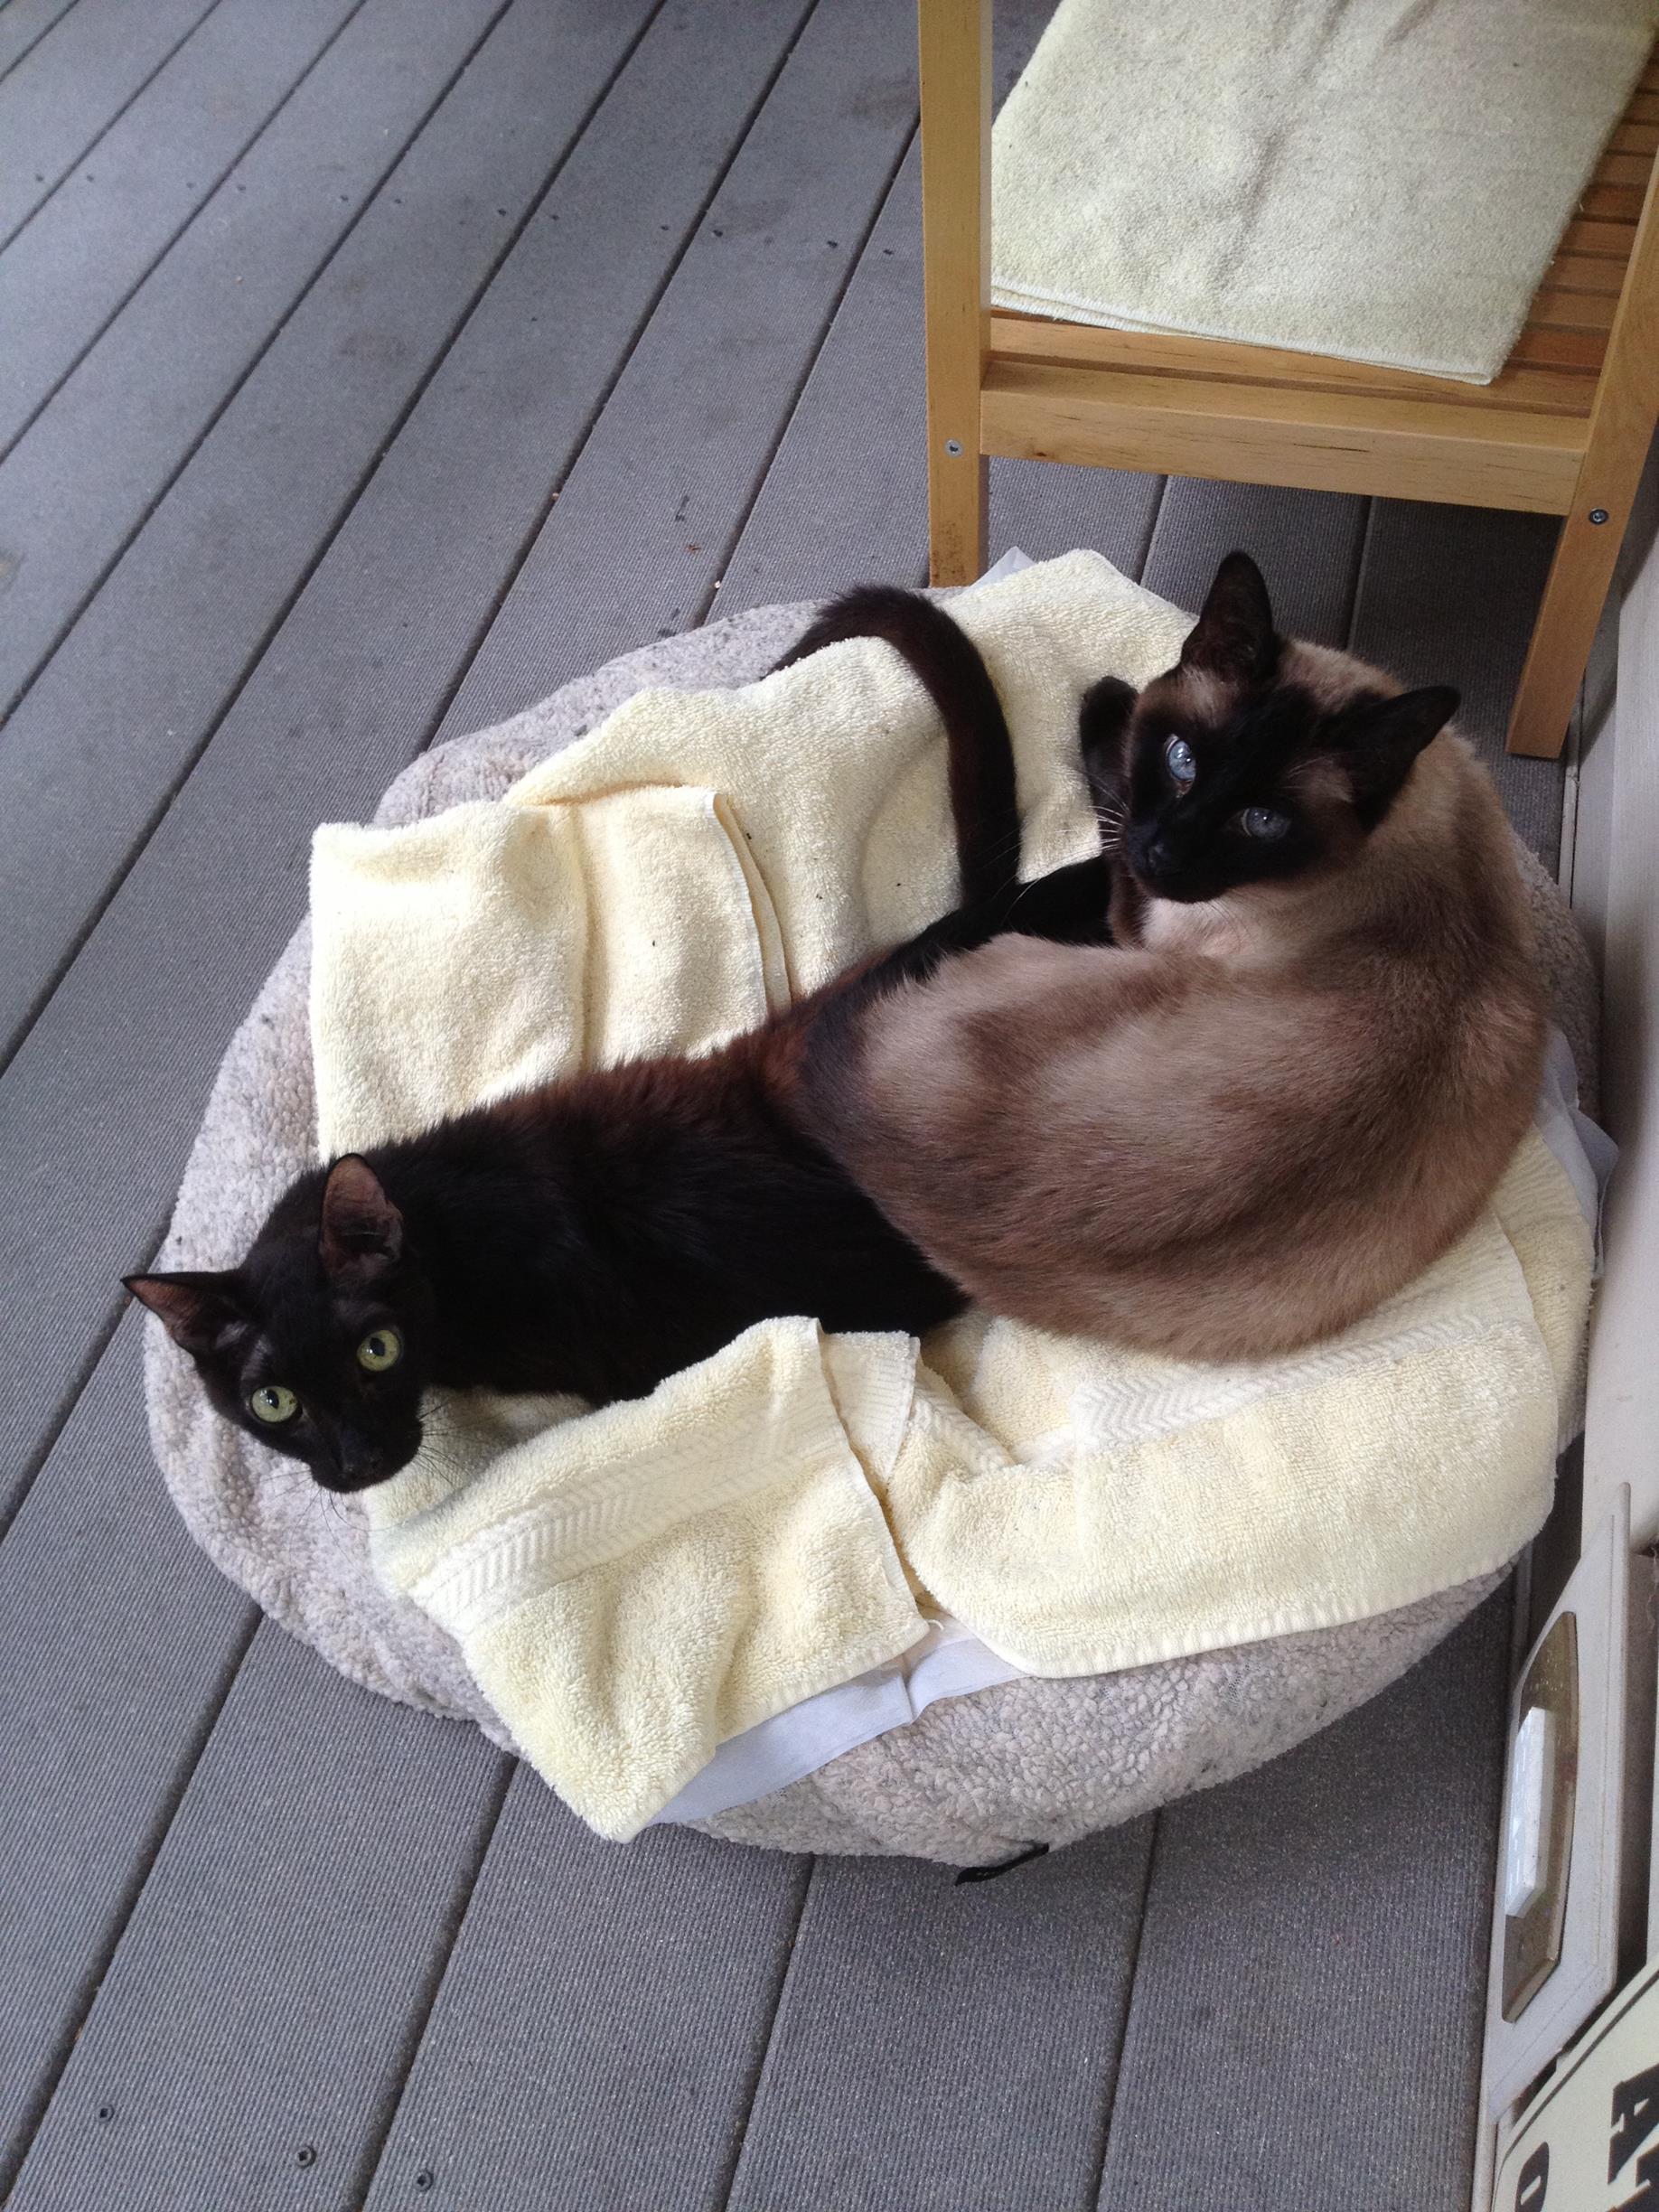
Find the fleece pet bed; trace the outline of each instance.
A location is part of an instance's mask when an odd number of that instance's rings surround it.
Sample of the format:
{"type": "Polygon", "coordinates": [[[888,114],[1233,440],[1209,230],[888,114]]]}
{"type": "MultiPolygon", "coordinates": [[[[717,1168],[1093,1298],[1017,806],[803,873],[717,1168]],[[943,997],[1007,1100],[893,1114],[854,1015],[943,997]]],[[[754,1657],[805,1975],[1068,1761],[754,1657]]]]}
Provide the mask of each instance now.
{"type": "MultiPolygon", "coordinates": [[[[1442,1635],[1494,1579],[1485,1574],[1345,1624],[1066,1681],[1020,1679],[932,1703],[912,1725],[877,1736],[783,1790],[702,1823],[743,1840],[830,1850],[900,1850],[964,1862],[989,1860],[1026,1841],[1062,1842],[1195,1786],[1244,1770],[1380,1688],[1442,1635]]],[[[323,1499],[299,1472],[209,1416],[187,1367],[156,1332],[151,1339],[151,1405],[158,1450],[186,1517],[212,1554],[271,1610],[355,1678],[422,1705],[473,1717],[502,1739],[510,1732],[434,1620],[374,1580],[360,1510],[323,1499]]],[[[168,1242],[169,1261],[221,1265],[238,1253],[272,1196],[310,1155],[313,1100],[305,1042],[308,943],[301,932],[227,1056],[168,1242]]],[[[704,686],[757,676],[796,633],[806,610],[769,610],[631,657],[505,726],[435,753],[401,777],[380,811],[383,825],[408,824],[473,799],[502,797],[517,778],[647,682],[704,686]]],[[[1547,880],[1532,869],[1543,944],[1561,1020],[1586,1067],[1590,995],[1583,954],[1547,880]]]]}
{"type": "Polygon", "coordinates": [[[1064,0],[997,123],[993,145],[993,296],[999,305],[1122,329],[1185,333],[1288,348],[1487,383],[1501,370],[1558,242],[1651,48],[1659,12],[1644,0],[1168,0],[1148,8],[1116,0],[1064,0]]]}

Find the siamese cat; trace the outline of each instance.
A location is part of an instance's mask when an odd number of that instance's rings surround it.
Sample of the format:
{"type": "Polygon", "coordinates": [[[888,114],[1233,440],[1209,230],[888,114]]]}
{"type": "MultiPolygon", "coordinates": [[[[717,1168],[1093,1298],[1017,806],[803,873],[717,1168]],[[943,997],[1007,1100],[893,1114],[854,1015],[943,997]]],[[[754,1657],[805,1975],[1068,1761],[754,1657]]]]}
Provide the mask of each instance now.
{"type": "Polygon", "coordinates": [[[1113,881],[1111,947],[1046,944],[1008,936],[950,961],[923,982],[895,970],[871,990],[820,1009],[801,1067],[804,1123],[937,1269],[996,1315],[1167,1354],[1222,1361],[1280,1353],[1337,1332],[1416,1277],[1468,1227],[1492,1192],[1531,1118],[1544,1053],[1544,1004],[1510,830],[1491,782],[1449,725],[1458,698],[1446,687],[1410,689],[1344,653],[1280,638],[1259,570],[1238,552],[1224,560],[1177,663],[1139,693],[1108,680],[1085,697],[1080,736],[1113,881]]]}
{"type": "Polygon", "coordinates": [[[839,601],[805,633],[790,661],[846,636],[885,636],[921,678],[943,718],[965,904],[904,946],[874,959],[759,1029],[698,1059],[662,1057],[551,1083],[300,1176],[277,1203],[239,1265],[222,1271],[135,1274],[127,1285],[192,1355],[213,1406],[254,1438],[303,1462],[327,1489],[355,1491],[391,1476],[413,1458],[422,1440],[421,1401],[428,1386],[575,1393],[595,1404],[640,1395],[770,1316],[815,1316],[827,1329],[925,1331],[962,1308],[963,1292],[930,1263],[802,1127],[792,1105],[801,1043],[813,1013],[831,998],[932,968],[944,954],[1008,927],[1101,932],[1111,876],[1092,861],[1020,888],[1013,753],[997,694],[977,650],[948,616],[920,595],[873,586],[839,601]]]}

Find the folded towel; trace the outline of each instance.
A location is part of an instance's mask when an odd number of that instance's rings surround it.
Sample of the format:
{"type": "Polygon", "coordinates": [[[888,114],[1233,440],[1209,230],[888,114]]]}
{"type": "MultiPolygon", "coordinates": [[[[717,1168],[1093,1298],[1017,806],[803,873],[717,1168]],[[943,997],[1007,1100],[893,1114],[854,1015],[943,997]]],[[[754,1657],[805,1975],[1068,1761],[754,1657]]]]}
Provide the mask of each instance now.
{"type": "MultiPolygon", "coordinates": [[[[942,731],[916,685],[888,648],[855,640],[752,685],[718,692],[637,694],[593,734],[532,771],[501,806],[464,805],[397,831],[325,826],[314,844],[312,1016],[321,1148],[325,1155],[376,1141],[520,1084],[630,1054],[698,1050],[757,1022],[766,1008],[827,981],[872,948],[908,937],[956,901],[942,731]]],[[[986,655],[1015,736],[1027,876],[1085,857],[1096,838],[1074,740],[1082,689],[1106,667],[1140,683],[1169,663],[1191,620],[1091,554],[1074,554],[960,597],[954,612],[986,655]]]]}
{"type": "Polygon", "coordinates": [[[993,169],[993,297],[999,305],[1112,327],[1242,341],[1487,382],[1502,370],[1563,230],[1647,57],[1659,16],[1648,0],[1169,0],[1138,9],[1116,0],[1064,0],[995,126],[993,169]]]}
{"type": "Polygon", "coordinates": [[[926,1376],[884,1496],[908,1563],[937,1601],[1026,1673],[1100,1673],[1347,1620],[1412,1600],[1508,1561],[1542,1519],[1563,1416],[1573,1425],[1590,1233],[1568,1177],[1541,1137],[1529,1131],[1486,1213],[1458,1245],[1404,1291],[1337,1337],[1276,1360],[1198,1366],[1049,1337],[981,1317],[938,1333],[928,1347],[939,1388],[926,1376]]]}
{"type": "MultiPolygon", "coordinates": [[[[477,1397],[437,1435],[404,1477],[373,1496],[377,1570],[452,1633],[521,1748],[577,1810],[607,1833],[632,1834],[708,1763],[713,1746],[901,1653],[926,1632],[876,1500],[832,1396],[816,1324],[797,1319],[755,1326],[697,1370],[694,1388],[678,1377],[649,1397],[573,1419],[569,1401],[477,1397]]],[[[915,1347],[904,1337],[891,1339],[886,1364],[909,1373],[915,1347]]],[[[841,1339],[843,1353],[856,1357],[860,1339],[841,1339]]]]}
{"type": "MultiPolygon", "coordinates": [[[[1591,1241],[1571,1180],[1537,1136],[1528,1136],[1490,1209],[1454,1252],[1378,1314],[1311,1354],[1221,1370],[1153,1360],[969,1315],[921,1346],[900,1336],[829,1337],[801,1320],[767,1322],[641,1401],[584,1413],[566,1403],[451,1397],[414,1467],[368,1496],[380,1573],[455,1634],[486,1696],[552,1785],[602,1833],[631,1836],[698,1773],[719,1743],[905,1652],[947,1612],[1011,1666],[1054,1675],[1094,1672],[1365,1617],[1485,1572],[1514,1554],[1547,1511],[1557,1433],[1575,1405],[1591,1241]]],[[[499,809],[465,807],[403,830],[320,831],[314,858],[314,1029],[323,1149],[364,1143],[516,1082],[632,1050],[696,1049],[755,1019],[783,986],[800,991],[948,905],[953,888],[942,737],[927,700],[886,647],[858,641],[737,691],[636,696],[592,736],[535,770],[499,809]]],[[[955,608],[985,652],[1015,730],[1030,872],[1080,857],[1095,836],[1073,736],[1082,689],[1107,670],[1138,683],[1172,661],[1190,621],[1091,555],[1076,553],[961,598],[955,608]]]]}

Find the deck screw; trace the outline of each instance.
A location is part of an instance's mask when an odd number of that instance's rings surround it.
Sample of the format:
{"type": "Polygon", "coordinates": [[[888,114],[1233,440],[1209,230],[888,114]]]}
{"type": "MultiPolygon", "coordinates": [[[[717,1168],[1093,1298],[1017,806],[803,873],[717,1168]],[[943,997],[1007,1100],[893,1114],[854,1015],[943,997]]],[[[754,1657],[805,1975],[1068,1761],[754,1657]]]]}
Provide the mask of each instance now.
{"type": "Polygon", "coordinates": [[[414,2179],[416,2189],[424,2192],[430,2191],[435,2185],[436,2177],[431,2169],[422,2168],[417,2171],[414,2179]]]}
{"type": "Polygon", "coordinates": [[[962,453],[963,449],[961,443],[955,439],[946,439],[945,444],[945,450],[948,455],[954,457],[960,456],[962,453]]]}
{"type": "Polygon", "coordinates": [[[1608,520],[1608,511],[1603,508],[1595,508],[1590,511],[1589,520],[1592,525],[1603,525],[1608,520]]]}
{"type": "Polygon", "coordinates": [[[114,2108],[108,2104],[102,2104],[98,2108],[97,2117],[99,2122],[107,2123],[114,2118],[114,2108]]]}
{"type": "Polygon", "coordinates": [[[314,2146],[309,2143],[305,2143],[298,2147],[295,2155],[297,2164],[302,2168],[310,2168],[316,2163],[318,2154],[314,2146]]]}

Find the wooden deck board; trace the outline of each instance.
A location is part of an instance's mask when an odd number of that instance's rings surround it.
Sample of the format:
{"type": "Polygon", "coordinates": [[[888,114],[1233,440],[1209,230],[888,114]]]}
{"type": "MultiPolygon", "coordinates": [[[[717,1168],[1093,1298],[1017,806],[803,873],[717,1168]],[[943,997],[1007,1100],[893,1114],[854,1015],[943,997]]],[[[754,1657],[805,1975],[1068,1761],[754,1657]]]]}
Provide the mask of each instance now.
{"type": "Polygon", "coordinates": [[[146,1878],[14,2184],[8,2212],[173,2212],[237,2205],[354,2207],[408,2063],[411,2035],[442,1970],[494,1820],[509,1763],[472,1728],[442,1722],[358,1690],[268,1624],[258,1631],[146,1878]]]}
{"type": "Polygon", "coordinates": [[[985,1883],[958,1886],[950,1869],[912,1861],[820,1860],[816,1869],[729,2201],[733,2212],[833,2206],[839,2212],[963,2212],[963,2207],[1040,2207],[1040,2212],[1092,2212],[1130,1988],[1153,1823],[1143,1820],[985,1883]]]}
{"type": "Polygon", "coordinates": [[[15,611],[0,658],[17,677],[68,623],[74,626],[9,720],[0,747],[0,871],[17,889],[17,926],[0,986],[0,1035],[12,1041],[120,876],[471,306],[649,7],[635,0],[586,36],[566,37],[571,9],[515,10],[501,20],[458,82],[455,76],[499,13],[499,0],[457,0],[438,36],[421,0],[372,0],[248,164],[255,174],[246,199],[228,184],[228,229],[197,228],[162,265],[0,470],[0,505],[26,556],[7,595],[15,611]],[[349,130],[354,108],[368,143],[342,162],[324,202],[309,190],[264,265],[260,298],[224,349],[185,342],[235,284],[240,256],[256,246],[240,216],[250,201],[271,220],[297,166],[306,174],[349,130]],[[377,196],[342,245],[346,179],[377,196]],[[561,52],[564,63],[534,115],[516,87],[538,84],[561,52]],[[230,393],[201,381],[205,363],[229,380],[230,393]]]}
{"type": "Polygon", "coordinates": [[[0,246],[6,241],[80,161],[97,169],[94,150],[102,134],[217,4],[217,0],[155,0],[136,11],[118,0],[79,0],[9,67],[0,85],[0,143],[6,154],[0,169],[0,246]]]}
{"type": "MultiPolygon", "coordinates": [[[[105,134],[95,159],[71,173],[0,255],[0,325],[8,334],[0,353],[0,454],[11,445],[173,240],[183,230],[363,0],[300,0],[277,10],[259,0],[222,0],[105,134]]],[[[342,151],[367,145],[367,135],[347,135],[342,151]]],[[[237,274],[245,278],[260,266],[244,255],[237,274]]],[[[350,175],[352,164],[336,158],[328,167],[350,175]]],[[[211,361],[203,369],[207,378],[223,380],[211,361]]],[[[323,197],[323,173],[319,173],[315,197],[323,197]]]]}
{"type": "MultiPolygon", "coordinates": [[[[425,0],[372,0],[311,83],[315,103],[293,102],[271,190],[287,189],[346,130],[353,106],[370,136],[367,161],[351,165],[373,202],[338,249],[339,189],[317,234],[313,196],[286,234],[298,255],[256,322],[220,366],[234,387],[228,403],[198,386],[198,350],[178,346],[233,277],[204,230],[204,262],[153,305],[143,292],[0,471],[0,514],[9,472],[30,464],[18,494],[31,516],[53,516],[52,545],[35,544],[26,614],[12,637],[65,623],[106,551],[135,520],[143,525],[8,722],[0,746],[0,872],[17,892],[12,953],[0,978],[0,1036],[12,1042],[121,876],[491,278],[651,6],[636,0],[596,20],[570,1],[499,14],[498,0],[458,0],[437,37],[425,0]],[[161,449],[140,426],[154,417],[140,370],[183,387],[182,407],[211,425],[200,445],[161,449]],[[54,519],[79,502],[91,518],[79,539],[54,519]],[[72,490],[49,500],[45,487],[66,473],[72,490]],[[124,335],[139,315],[145,329],[130,348],[124,335]],[[414,141],[386,172],[409,130],[414,141]]],[[[600,362],[572,395],[590,408],[614,365],[614,318],[599,313],[600,362]]],[[[649,305],[619,274],[620,300],[637,315],[649,305]]]]}
{"type": "Polygon", "coordinates": [[[1266,506],[1255,488],[1170,479],[1142,577],[1147,586],[1178,605],[1195,609],[1201,604],[1221,559],[1236,547],[1247,547],[1259,561],[1268,582],[1277,622],[1285,632],[1326,644],[1345,645],[1353,614],[1359,562],[1371,502],[1357,497],[1283,490],[1266,506]]]}
{"type": "Polygon", "coordinates": [[[404,2212],[422,2168],[438,2176],[449,2203],[471,2212],[583,2212],[607,2206],[660,2212],[720,2212],[794,1936],[810,1862],[783,1854],[737,1851],[682,1831],[655,1830],[626,1850],[597,1841],[523,1767],[513,1783],[365,2201],[367,2212],[404,2212]]]}
{"type": "Polygon", "coordinates": [[[820,0],[780,81],[707,212],[532,546],[443,722],[443,737],[492,724],[638,642],[690,626],[718,607],[718,582],[767,464],[914,126],[911,23],[888,0],[820,0]],[[780,173],[792,180],[786,198],[776,190],[780,173]]]}
{"type": "Polygon", "coordinates": [[[1462,695],[1457,725],[1476,745],[1522,838],[1553,868],[1560,852],[1562,764],[1511,756],[1504,749],[1509,711],[1556,536],[1556,525],[1542,517],[1502,516],[1490,511],[1377,501],[1364,557],[1350,648],[1415,683],[1450,682],[1462,695]]]}
{"type": "Polygon", "coordinates": [[[1160,1825],[1100,2199],[1100,2212],[1368,2211],[1386,2205],[1422,2212],[1465,2212],[1468,2198],[1502,1751],[1508,1600],[1501,1595],[1379,1701],[1258,1773],[1165,1810],[1160,1825]]]}
{"type": "Polygon", "coordinates": [[[136,1314],[119,1330],[0,1547],[0,1766],[9,1777],[0,1861],[0,2198],[52,2085],[258,1617],[252,1603],[217,1573],[189,1536],[150,1463],[146,1437],[133,1417],[141,1392],[140,1327],[136,1314]]]}
{"type": "MultiPolygon", "coordinates": [[[[875,574],[920,582],[925,577],[925,397],[923,384],[919,147],[912,141],[725,572],[717,612],[736,612],[785,593],[821,597],[875,574]],[[864,465],[852,472],[846,465],[847,425],[860,423],[864,465]]],[[[997,459],[990,469],[992,554],[1019,544],[1036,558],[1085,544],[1103,551],[1129,573],[1139,574],[1157,509],[1161,480],[1120,473],[1058,468],[997,459]]],[[[1034,46],[1046,15],[1045,0],[1003,0],[998,11],[998,92],[1006,94],[1034,46]]]]}
{"type": "MultiPolygon", "coordinates": [[[[830,328],[725,574],[716,612],[728,614],[787,594],[820,599],[875,575],[921,584],[926,571],[924,421],[920,315],[919,164],[913,142],[830,328]],[[864,424],[866,465],[850,473],[846,467],[846,425],[853,419],[864,424]]],[[[1139,575],[1157,511],[1161,479],[997,460],[990,464],[992,556],[1017,544],[1036,559],[1083,545],[1096,548],[1129,573],[1139,575]]]]}
{"type": "MultiPolygon", "coordinates": [[[[720,145],[695,127],[673,161],[664,153],[657,196],[642,202],[636,179],[651,106],[730,29],[730,16],[713,8],[664,21],[661,47],[639,50],[649,101],[623,105],[615,137],[595,140],[595,161],[571,164],[567,223],[556,199],[524,235],[477,319],[462,334],[287,617],[280,642],[244,682],[198,764],[0,1083],[0,1124],[19,1164],[16,1279],[49,1265],[72,1304],[53,1317],[11,1308],[17,1358],[46,1362],[14,1404],[6,1464],[22,1471],[49,1410],[73,1383],[95,1317],[110,1310],[116,1273],[145,1251],[169,1204],[213,1066],[261,973],[301,914],[310,828],[320,815],[368,815],[382,786],[426,739],[487,619],[524,533],[581,435],[720,167],[720,145]],[[117,1118],[127,1133],[117,1188],[66,1189],[62,1162],[117,1118]],[[605,285],[607,310],[590,314],[579,337],[562,331],[549,286],[581,295],[605,285]],[[202,974],[197,945],[220,936],[226,884],[235,883],[239,943],[202,974]],[[623,250],[596,225],[633,206],[651,218],[623,250]],[[530,319],[545,309],[564,373],[548,376],[544,342],[530,319]],[[128,1026],[110,1012],[137,998],[150,1010],[128,1026]],[[710,47],[690,42],[706,16],[710,47]]],[[[186,515],[164,558],[134,569],[131,599],[109,613],[108,666],[90,654],[82,672],[94,683],[164,645],[147,610],[218,586],[202,572],[186,515]]],[[[729,96],[726,128],[737,129],[787,44],[792,18],[781,20],[771,49],[752,42],[729,96]]],[[[308,386],[285,398],[303,420],[308,386]]]]}
{"type": "Polygon", "coordinates": [[[13,70],[72,5],[76,0],[6,0],[4,8],[0,8],[0,78],[13,70]]]}

